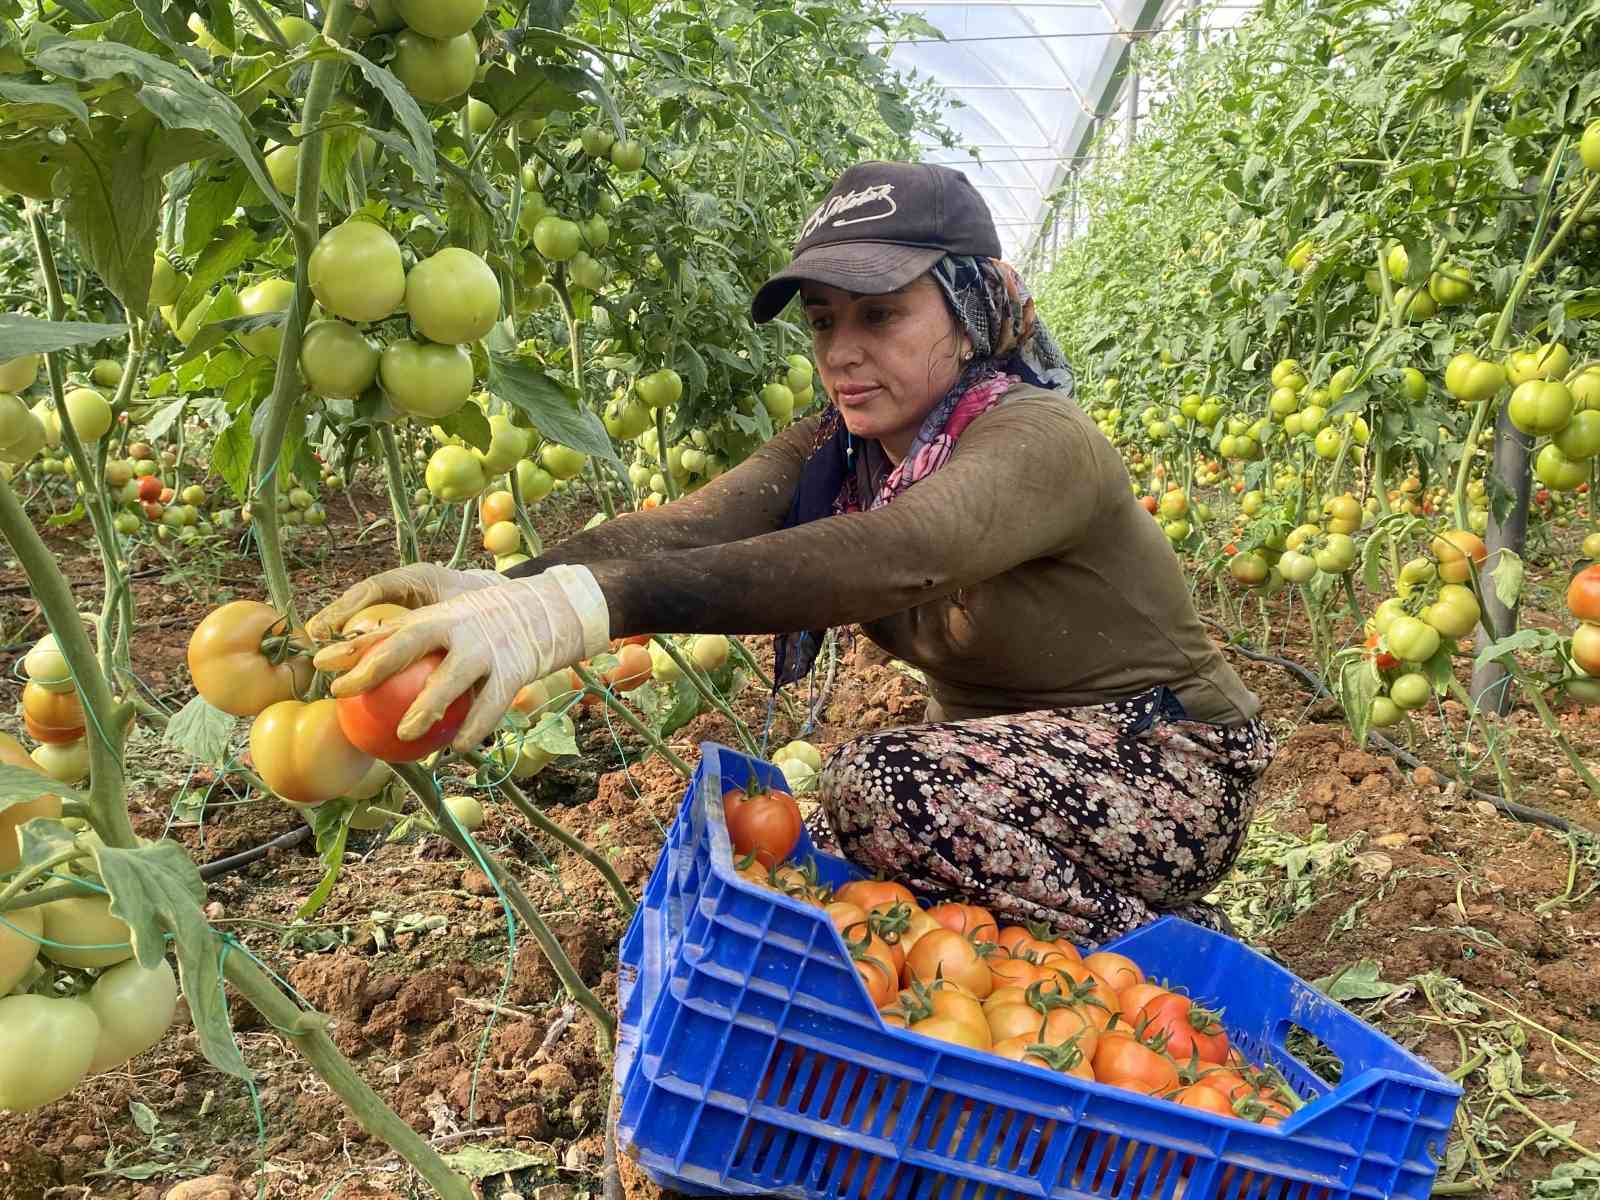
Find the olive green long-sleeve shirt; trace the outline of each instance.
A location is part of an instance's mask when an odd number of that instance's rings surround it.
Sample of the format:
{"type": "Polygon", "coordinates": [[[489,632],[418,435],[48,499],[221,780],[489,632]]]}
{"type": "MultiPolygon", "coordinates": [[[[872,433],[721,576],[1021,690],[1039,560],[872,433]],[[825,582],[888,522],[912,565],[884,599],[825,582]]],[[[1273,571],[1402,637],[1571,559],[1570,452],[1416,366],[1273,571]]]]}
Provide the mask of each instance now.
{"type": "Polygon", "coordinates": [[[954,719],[1110,702],[1166,683],[1195,720],[1232,724],[1255,716],[1260,707],[1200,625],[1176,559],[1157,524],[1134,499],[1123,462],[1077,404],[1051,391],[1021,386],[968,426],[945,465],[880,508],[780,529],[818,429],[815,417],[785,430],[736,468],[672,505],[607,521],[511,572],[522,576],[562,561],[589,566],[607,597],[614,635],[663,632],[779,633],[859,623],[883,649],[924,671],[932,691],[929,719],[954,719]]]}

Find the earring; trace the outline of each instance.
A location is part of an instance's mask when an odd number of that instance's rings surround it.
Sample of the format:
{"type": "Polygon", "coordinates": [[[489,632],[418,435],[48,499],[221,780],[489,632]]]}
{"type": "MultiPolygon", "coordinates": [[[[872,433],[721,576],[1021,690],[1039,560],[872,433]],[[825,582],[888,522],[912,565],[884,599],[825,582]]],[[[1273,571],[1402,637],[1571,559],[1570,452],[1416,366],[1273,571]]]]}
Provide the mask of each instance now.
{"type": "Polygon", "coordinates": [[[961,357],[961,361],[963,365],[971,364],[975,356],[975,351],[968,349],[961,357]]]}

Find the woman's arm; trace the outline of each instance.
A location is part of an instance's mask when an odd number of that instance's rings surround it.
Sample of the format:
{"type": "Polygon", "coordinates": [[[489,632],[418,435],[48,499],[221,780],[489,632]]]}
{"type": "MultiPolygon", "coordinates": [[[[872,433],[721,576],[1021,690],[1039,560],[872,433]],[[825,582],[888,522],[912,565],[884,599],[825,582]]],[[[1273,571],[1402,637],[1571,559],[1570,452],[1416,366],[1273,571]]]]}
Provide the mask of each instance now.
{"type": "Polygon", "coordinates": [[[817,417],[796,424],[767,442],[745,461],[692,494],[656,509],[624,514],[570,537],[562,544],[506,573],[513,578],[533,575],[559,563],[584,565],[601,560],[630,560],[738,541],[778,530],[788,512],[801,470],[816,435],[817,417]]]}
{"type": "Polygon", "coordinates": [[[981,416],[965,434],[948,464],[885,507],[753,536],[728,544],[662,554],[647,560],[591,560],[587,563],[606,598],[613,636],[660,632],[778,633],[863,622],[906,610],[1000,574],[1021,563],[1068,549],[1093,524],[1107,483],[1107,468],[1088,435],[1085,418],[1060,402],[1017,402],[981,416]]]}

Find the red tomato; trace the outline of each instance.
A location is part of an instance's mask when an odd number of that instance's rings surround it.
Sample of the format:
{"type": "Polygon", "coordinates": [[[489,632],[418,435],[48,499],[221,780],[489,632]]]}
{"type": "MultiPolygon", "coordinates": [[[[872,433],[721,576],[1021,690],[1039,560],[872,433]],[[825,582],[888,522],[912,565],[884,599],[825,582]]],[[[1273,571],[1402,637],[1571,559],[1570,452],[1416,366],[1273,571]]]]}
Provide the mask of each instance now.
{"type": "Polygon", "coordinates": [[[1180,1086],[1177,1068],[1170,1058],[1146,1045],[1127,1033],[1113,1032],[1101,1035],[1093,1059],[1094,1075],[1099,1082],[1151,1095],[1165,1095],[1180,1086]]]}
{"type": "Polygon", "coordinates": [[[371,756],[390,762],[407,762],[419,760],[449,744],[461,727],[473,700],[473,691],[469,689],[451,703],[443,717],[417,739],[408,741],[399,738],[395,729],[445,654],[434,650],[370,690],[337,700],[338,723],[350,743],[371,756]]]}
{"type": "Polygon", "coordinates": [[[943,926],[956,932],[969,935],[977,941],[994,944],[998,936],[998,924],[988,910],[980,906],[954,902],[934,906],[928,910],[930,915],[943,926]]]}
{"type": "Polygon", "coordinates": [[[1215,1014],[1201,1008],[1194,1007],[1189,997],[1167,991],[1147,1001],[1139,1011],[1139,1020],[1146,1022],[1145,1032],[1147,1036],[1165,1038],[1164,1049],[1178,1061],[1187,1063],[1198,1054],[1200,1061],[1219,1065],[1226,1060],[1228,1049],[1227,1035],[1215,1014]]]}
{"type": "Polygon", "coordinates": [[[735,859],[743,859],[754,853],[758,861],[770,868],[786,860],[799,840],[802,826],[799,810],[792,796],[784,792],[771,789],[753,793],[734,788],[723,795],[727,826],[735,859]]]}
{"type": "Polygon", "coordinates": [[[163,490],[163,486],[158,476],[140,476],[137,485],[138,499],[143,502],[152,502],[158,500],[163,490]]]}
{"type": "Polygon", "coordinates": [[[915,896],[901,884],[884,880],[856,880],[844,884],[835,891],[836,899],[856,904],[864,909],[870,910],[883,903],[901,902],[916,907],[915,896]]]}

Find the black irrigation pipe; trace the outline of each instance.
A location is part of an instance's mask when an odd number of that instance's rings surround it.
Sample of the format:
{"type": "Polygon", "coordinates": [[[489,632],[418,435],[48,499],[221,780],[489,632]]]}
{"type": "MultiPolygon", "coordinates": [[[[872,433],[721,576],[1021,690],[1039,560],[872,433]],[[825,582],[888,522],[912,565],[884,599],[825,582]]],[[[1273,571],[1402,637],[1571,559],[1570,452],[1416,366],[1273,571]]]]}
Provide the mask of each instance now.
{"type": "MultiPolygon", "coordinates": [[[[1488,802],[1507,816],[1518,821],[1591,838],[1600,838],[1600,834],[1556,814],[1508,800],[1498,794],[1472,788],[1464,788],[1465,794],[1472,798],[1488,802]]],[[[1253,661],[1275,665],[1285,669],[1310,688],[1318,698],[1326,696],[1337,703],[1338,699],[1317,674],[1298,663],[1280,656],[1253,651],[1237,643],[1227,643],[1225,647],[1253,661]]],[[[1369,731],[1367,738],[1386,753],[1411,768],[1428,765],[1416,756],[1379,734],[1369,731]]]]}
{"type": "Polygon", "coordinates": [[[268,842],[227,857],[209,862],[199,867],[199,873],[202,879],[207,881],[218,878],[264,858],[274,850],[293,847],[309,839],[312,835],[312,829],[308,824],[280,836],[268,842]]]}

